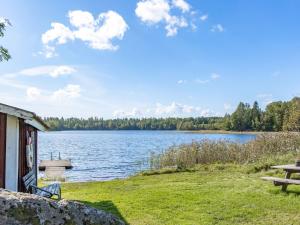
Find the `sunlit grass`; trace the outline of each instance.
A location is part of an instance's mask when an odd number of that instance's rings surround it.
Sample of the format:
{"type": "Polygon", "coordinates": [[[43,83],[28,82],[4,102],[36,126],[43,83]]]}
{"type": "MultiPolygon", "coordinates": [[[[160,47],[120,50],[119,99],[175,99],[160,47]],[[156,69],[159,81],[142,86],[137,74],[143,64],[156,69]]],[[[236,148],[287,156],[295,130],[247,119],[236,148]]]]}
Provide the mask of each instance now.
{"type": "Polygon", "coordinates": [[[270,170],[270,166],[275,164],[292,163],[297,158],[300,145],[300,135],[295,133],[285,134],[262,134],[255,140],[245,144],[241,144],[225,141],[212,141],[206,140],[188,145],[173,146],[161,155],[154,155],[151,159],[152,170],[146,171],[137,176],[122,180],[117,180],[105,182],[69,183],[63,184],[63,198],[77,200],[103,210],[109,211],[121,218],[129,224],[138,225],[172,225],[221,224],[300,224],[300,186],[290,186],[287,193],[282,193],[279,187],[274,187],[272,183],[260,180],[261,176],[273,176],[284,177],[283,171],[277,170],[270,170]]]}
{"type": "Polygon", "coordinates": [[[253,173],[253,166],[242,166],[231,164],[224,165],[218,164],[219,165],[201,166],[191,172],[187,172],[168,174],[164,174],[149,176],[138,176],[123,180],[118,180],[105,182],[73,183],[63,184],[63,198],[81,201],[97,208],[109,211],[122,218],[130,224],[137,225],[144,225],[192,224],[289,224],[299,224],[300,218],[299,209],[300,211],[300,187],[294,186],[287,189],[291,192],[285,193],[281,193],[279,187],[274,187],[271,183],[260,180],[260,176],[276,174],[276,176],[284,176],[280,171],[272,171],[253,173]]]}

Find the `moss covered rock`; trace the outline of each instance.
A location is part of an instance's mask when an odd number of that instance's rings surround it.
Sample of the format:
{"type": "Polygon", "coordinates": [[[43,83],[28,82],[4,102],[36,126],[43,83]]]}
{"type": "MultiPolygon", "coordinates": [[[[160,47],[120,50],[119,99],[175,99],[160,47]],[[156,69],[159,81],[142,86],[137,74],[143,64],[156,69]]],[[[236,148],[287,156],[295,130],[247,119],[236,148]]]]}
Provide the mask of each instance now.
{"type": "Polygon", "coordinates": [[[85,225],[124,225],[125,223],[115,216],[104,211],[93,208],[77,202],[64,200],[58,201],[52,200],[29,194],[12,192],[0,188],[0,224],[13,225],[85,225]]]}

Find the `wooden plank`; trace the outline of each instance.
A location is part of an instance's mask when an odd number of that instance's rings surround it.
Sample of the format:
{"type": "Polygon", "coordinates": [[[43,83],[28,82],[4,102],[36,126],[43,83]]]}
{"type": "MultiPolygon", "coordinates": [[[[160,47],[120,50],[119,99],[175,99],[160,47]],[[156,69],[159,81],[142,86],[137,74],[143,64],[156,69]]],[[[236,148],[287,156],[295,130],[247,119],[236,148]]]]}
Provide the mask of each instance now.
{"type": "Polygon", "coordinates": [[[41,160],[40,164],[39,165],[39,169],[41,170],[45,170],[47,166],[48,167],[63,167],[67,169],[71,169],[72,167],[71,161],[69,160],[41,160]]]}
{"type": "Polygon", "coordinates": [[[271,168],[276,169],[280,169],[294,171],[299,171],[300,173],[300,167],[298,167],[292,164],[288,164],[290,165],[283,165],[271,166],[271,168]]]}
{"type": "Polygon", "coordinates": [[[5,182],[6,164],[6,133],[7,119],[7,115],[2,113],[0,113],[0,188],[5,188],[5,182]]]}
{"type": "Polygon", "coordinates": [[[34,113],[24,110],[14,107],[3,104],[0,104],[0,112],[6,114],[7,114],[18,117],[19,118],[26,119],[30,119],[34,117],[34,113]]]}
{"type": "Polygon", "coordinates": [[[42,131],[46,131],[48,128],[48,127],[44,122],[43,120],[38,117],[35,113],[25,110],[15,107],[3,104],[0,103],[0,113],[2,113],[17,117],[25,120],[25,123],[29,124],[34,127],[42,131]]]}
{"type": "Polygon", "coordinates": [[[19,120],[19,169],[19,178],[18,191],[23,192],[27,191],[26,190],[26,189],[23,182],[23,177],[30,172],[30,170],[27,166],[26,157],[26,148],[27,140],[26,135],[27,131],[30,135],[32,131],[33,132],[35,136],[34,141],[34,162],[33,169],[32,169],[35,174],[35,179],[33,183],[32,184],[36,185],[37,183],[37,133],[37,129],[25,123],[24,120],[20,119],[19,120]]]}
{"type": "MultiPolygon", "coordinates": [[[[33,164],[35,176],[38,177],[38,165],[37,161],[38,149],[38,132],[35,128],[34,135],[35,135],[34,140],[34,166],[33,164]]],[[[35,184],[37,187],[37,180],[36,178],[35,184]]]]}
{"type": "Polygon", "coordinates": [[[25,124],[23,119],[19,119],[19,174],[18,191],[21,192],[25,192],[26,190],[26,189],[23,182],[23,177],[28,173],[26,170],[26,130],[26,124],[25,124]]]}
{"type": "Polygon", "coordinates": [[[281,178],[273,177],[262,177],[260,178],[267,181],[271,181],[283,184],[291,184],[300,185],[300,180],[290,179],[281,178]]]}

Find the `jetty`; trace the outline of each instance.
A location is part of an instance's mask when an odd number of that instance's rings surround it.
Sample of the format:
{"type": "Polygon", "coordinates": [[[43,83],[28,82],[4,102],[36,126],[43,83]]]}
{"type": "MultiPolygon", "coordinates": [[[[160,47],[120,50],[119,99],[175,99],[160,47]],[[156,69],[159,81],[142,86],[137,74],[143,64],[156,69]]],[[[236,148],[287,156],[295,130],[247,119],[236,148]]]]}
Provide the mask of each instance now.
{"type": "Polygon", "coordinates": [[[72,169],[73,167],[70,159],[61,159],[60,154],[59,152],[59,158],[56,160],[54,160],[51,152],[51,159],[49,160],[41,160],[39,166],[39,170],[41,171],[45,171],[45,177],[47,180],[64,181],[65,179],[64,174],[66,169],[72,169]]]}
{"type": "Polygon", "coordinates": [[[67,169],[72,169],[73,167],[70,159],[61,159],[60,153],[59,151],[59,156],[57,160],[55,160],[54,161],[53,156],[51,151],[51,159],[49,160],[41,160],[39,166],[39,170],[41,171],[45,171],[47,167],[59,167],[67,169]]]}
{"type": "Polygon", "coordinates": [[[45,171],[47,167],[64,167],[66,169],[72,169],[73,167],[71,163],[71,160],[67,159],[65,160],[41,160],[39,166],[39,170],[41,171],[45,171]]]}

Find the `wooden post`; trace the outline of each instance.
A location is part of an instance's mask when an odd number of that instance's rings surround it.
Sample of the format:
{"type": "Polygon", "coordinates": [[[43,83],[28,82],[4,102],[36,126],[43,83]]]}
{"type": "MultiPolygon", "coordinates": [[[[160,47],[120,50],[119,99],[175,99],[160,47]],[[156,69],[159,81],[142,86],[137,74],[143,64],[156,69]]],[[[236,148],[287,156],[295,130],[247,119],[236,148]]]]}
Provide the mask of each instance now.
{"type": "MultiPolygon", "coordinates": [[[[286,172],[285,179],[290,179],[291,176],[291,172],[287,171],[286,172]]],[[[281,191],[282,190],[284,192],[286,192],[288,185],[289,184],[283,184],[282,187],[281,191]]]]}

